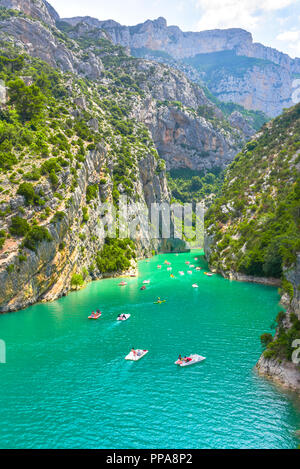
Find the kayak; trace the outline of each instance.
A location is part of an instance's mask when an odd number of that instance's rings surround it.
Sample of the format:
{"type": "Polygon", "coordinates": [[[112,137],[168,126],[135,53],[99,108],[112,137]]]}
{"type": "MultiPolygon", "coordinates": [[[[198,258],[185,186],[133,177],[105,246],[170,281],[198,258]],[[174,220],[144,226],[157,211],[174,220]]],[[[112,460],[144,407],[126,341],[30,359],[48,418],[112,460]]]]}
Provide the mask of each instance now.
{"type": "Polygon", "coordinates": [[[198,285],[197,284],[193,284],[192,287],[194,288],[198,288],[198,285]]]}
{"type": "Polygon", "coordinates": [[[143,286],[139,289],[142,290],[146,290],[146,288],[147,287],[143,286]]]}
{"type": "Polygon", "coordinates": [[[175,277],[172,273],[170,276],[171,278],[175,278],[175,277]]]}
{"type": "Polygon", "coordinates": [[[148,350],[135,349],[135,354],[131,351],[125,358],[125,360],[137,361],[141,359],[143,357],[148,353],[148,350]]]}
{"type": "Polygon", "coordinates": [[[126,286],[127,284],[127,282],[123,281],[119,283],[119,286],[126,286]]]}
{"type": "Polygon", "coordinates": [[[207,358],[197,354],[192,354],[188,357],[188,361],[181,360],[177,360],[174,364],[178,365],[182,367],[192,365],[196,363],[198,363],[206,359],[207,358]]]}
{"type": "Polygon", "coordinates": [[[166,302],[166,300],[159,300],[155,302],[153,303],[155,304],[161,304],[166,302]]]}
{"type": "Polygon", "coordinates": [[[96,319],[100,318],[102,313],[100,312],[101,313],[96,313],[92,314],[87,318],[89,319],[96,319]]]}
{"type": "Polygon", "coordinates": [[[123,314],[125,315],[121,315],[124,317],[118,316],[117,320],[120,321],[125,321],[129,319],[131,315],[129,314],[123,314]]]}
{"type": "Polygon", "coordinates": [[[205,275],[211,277],[213,276],[213,273],[204,272],[205,275]]]}

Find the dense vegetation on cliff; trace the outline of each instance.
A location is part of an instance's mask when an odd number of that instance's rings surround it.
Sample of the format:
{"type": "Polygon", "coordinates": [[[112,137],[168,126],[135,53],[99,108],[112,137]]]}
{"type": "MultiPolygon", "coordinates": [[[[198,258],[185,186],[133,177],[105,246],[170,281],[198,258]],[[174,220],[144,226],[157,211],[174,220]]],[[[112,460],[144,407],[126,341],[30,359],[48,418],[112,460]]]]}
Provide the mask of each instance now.
{"type": "Polygon", "coordinates": [[[244,149],[235,159],[226,172],[224,184],[220,196],[206,214],[207,233],[213,237],[213,242],[211,247],[210,262],[213,267],[223,271],[235,271],[250,275],[281,278],[284,268],[293,265],[296,260],[296,253],[300,250],[299,227],[299,209],[300,181],[299,177],[300,147],[300,105],[297,105],[270,123],[265,125],[256,140],[249,142],[244,149]]]}
{"type": "Polygon", "coordinates": [[[300,105],[297,105],[263,127],[256,140],[250,141],[229,167],[225,174],[225,180],[220,194],[206,213],[206,253],[212,267],[227,274],[235,272],[258,277],[274,277],[282,280],[281,293],[287,312],[282,312],[277,316],[275,337],[268,333],[262,335],[261,340],[265,349],[264,358],[276,358],[280,360],[291,360],[293,349],[293,341],[300,338],[298,265],[300,246],[300,238],[299,234],[300,220],[300,105]]]}
{"type": "Polygon", "coordinates": [[[140,99],[143,93],[128,75],[121,71],[117,73],[104,72],[102,83],[55,69],[39,59],[32,57],[3,41],[0,53],[0,78],[3,82],[4,97],[0,110],[0,242],[1,306],[5,307],[9,300],[21,294],[22,290],[17,284],[24,285],[24,294],[31,282],[39,284],[35,293],[39,297],[59,280],[59,276],[66,275],[64,290],[81,285],[87,278],[96,278],[103,273],[127,270],[136,256],[137,246],[130,240],[105,240],[100,223],[105,214],[101,213],[101,205],[106,202],[117,203],[121,194],[136,202],[144,200],[140,168],[141,161],[149,160],[149,174],[156,171],[157,190],[161,190],[159,186],[163,168],[149,132],[145,126],[131,117],[131,111],[136,99],[140,99]],[[44,264],[35,280],[35,262],[38,269],[44,264]]]}
{"type": "Polygon", "coordinates": [[[154,241],[142,236],[141,227],[134,246],[130,240],[107,240],[107,227],[101,224],[107,214],[102,211],[105,202],[117,204],[121,195],[126,195],[130,202],[146,203],[168,201],[169,193],[165,176],[165,160],[170,167],[194,167],[203,173],[182,184],[178,179],[178,200],[184,201],[191,190],[195,191],[195,200],[218,190],[220,183],[216,166],[224,168],[246,140],[244,131],[230,123],[225,114],[207,98],[203,89],[189,80],[183,73],[163,65],[129,56],[127,50],[113,42],[106,32],[83,22],[73,27],[58,20],[58,15],[51,16],[46,3],[27,0],[25,9],[24,2],[13,2],[16,10],[0,9],[0,77],[3,81],[0,113],[0,310],[16,309],[41,299],[53,299],[88,280],[101,277],[104,273],[131,268],[136,256],[152,252],[154,241]]]}

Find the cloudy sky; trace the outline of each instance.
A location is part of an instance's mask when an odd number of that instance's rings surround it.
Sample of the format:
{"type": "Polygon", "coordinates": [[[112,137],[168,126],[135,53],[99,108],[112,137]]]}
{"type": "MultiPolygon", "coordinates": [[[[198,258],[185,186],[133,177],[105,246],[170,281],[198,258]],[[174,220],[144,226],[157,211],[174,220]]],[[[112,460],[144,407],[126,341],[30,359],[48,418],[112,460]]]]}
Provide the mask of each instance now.
{"type": "Polygon", "coordinates": [[[132,25],[162,16],[166,18],[169,25],[178,25],[183,31],[198,31],[208,29],[238,27],[246,29],[252,33],[255,41],[278,49],[294,57],[300,57],[300,0],[83,0],[48,0],[56,9],[61,17],[80,16],[92,16],[102,20],[113,19],[125,25],[132,25]]]}

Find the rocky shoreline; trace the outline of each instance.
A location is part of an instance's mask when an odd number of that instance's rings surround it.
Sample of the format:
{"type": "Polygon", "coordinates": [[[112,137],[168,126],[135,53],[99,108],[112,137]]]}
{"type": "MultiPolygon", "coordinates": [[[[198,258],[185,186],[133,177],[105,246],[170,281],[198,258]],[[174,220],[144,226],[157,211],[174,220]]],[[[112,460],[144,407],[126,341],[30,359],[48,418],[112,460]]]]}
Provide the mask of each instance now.
{"type": "Polygon", "coordinates": [[[300,396],[300,374],[299,367],[291,362],[286,361],[282,361],[275,359],[266,359],[262,354],[259,360],[255,367],[255,370],[259,375],[270,379],[277,384],[285,388],[295,392],[300,396]]]}
{"type": "MultiPolygon", "coordinates": [[[[219,273],[225,278],[232,280],[244,282],[255,283],[272,286],[280,287],[282,283],[280,279],[275,278],[271,278],[251,276],[232,271],[228,272],[221,271],[217,273],[219,273]]],[[[214,271],[214,268],[210,270],[214,271]]]]}
{"type": "MultiPolygon", "coordinates": [[[[254,368],[255,372],[260,376],[271,380],[278,385],[284,388],[295,392],[300,395],[300,367],[290,362],[277,359],[266,359],[262,354],[254,368]]],[[[231,271],[229,272],[219,271],[218,273],[222,275],[225,278],[236,281],[247,282],[280,287],[282,283],[280,279],[250,276],[236,272],[231,271]]],[[[217,272],[216,270],[212,269],[212,271],[217,272]]]]}

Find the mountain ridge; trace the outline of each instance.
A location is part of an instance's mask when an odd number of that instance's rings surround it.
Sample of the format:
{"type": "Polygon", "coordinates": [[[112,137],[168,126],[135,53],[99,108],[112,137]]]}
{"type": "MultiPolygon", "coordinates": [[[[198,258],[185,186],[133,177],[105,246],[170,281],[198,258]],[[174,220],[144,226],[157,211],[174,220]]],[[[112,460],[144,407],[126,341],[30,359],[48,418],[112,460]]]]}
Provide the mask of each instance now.
{"type": "MultiPolygon", "coordinates": [[[[220,29],[195,32],[182,32],[178,26],[167,26],[166,20],[161,17],[156,20],[148,20],[135,26],[125,26],[113,20],[102,21],[89,17],[76,17],[72,18],[64,18],[60,21],[73,27],[83,22],[92,28],[105,30],[110,36],[113,42],[123,46],[134,55],[139,52],[143,57],[157,60],[157,53],[167,54],[175,62],[171,65],[182,69],[187,60],[205,54],[211,54],[231,51],[237,56],[237,70],[230,70],[230,63],[228,63],[229,70],[224,70],[216,65],[216,71],[213,83],[208,82],[205,71],[197,65],[192,65],[194,73],[189,76],[196,81],[203,81],[218,98],[226,102],[231,101],[242,105],[247,109],[263,111],[269,116],[273,117],[281,113],[283,108],[292,106],[293,80],[295,75],[300,73],[300,58],[291,59],[288,55],[270,47],[254,42],[251,33],[241,28],[220,29]],[[242,57],[247,57],[249,63],[244,66],[242,57]],[[238,62],[239,57],[242,64],[238,62]]],[[[161,56],[160,61],[168,62],[168,58],[161,56]]]]}

